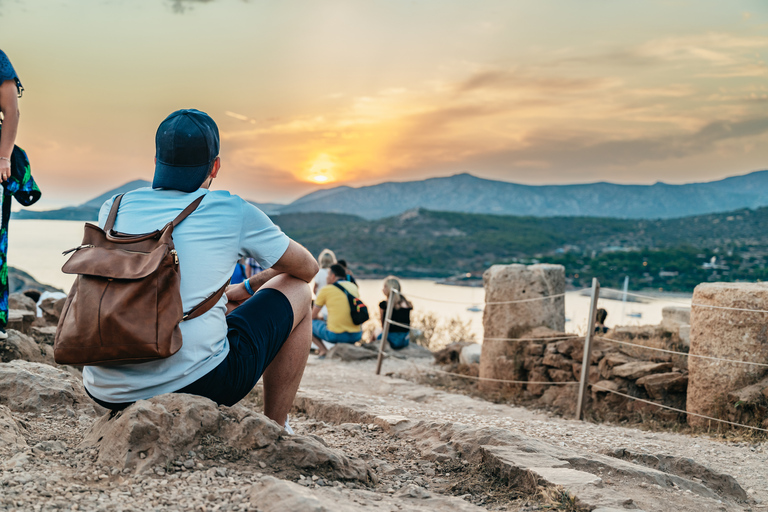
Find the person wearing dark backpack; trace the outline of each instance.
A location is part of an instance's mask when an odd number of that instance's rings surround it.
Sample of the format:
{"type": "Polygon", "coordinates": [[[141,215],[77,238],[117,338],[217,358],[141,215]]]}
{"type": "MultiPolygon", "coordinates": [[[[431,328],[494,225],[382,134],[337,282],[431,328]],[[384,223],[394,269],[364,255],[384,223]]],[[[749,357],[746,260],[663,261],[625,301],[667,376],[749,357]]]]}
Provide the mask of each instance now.
{"type": "Polygon", "coordinates": [[[339,264],[333,264],[330,268],[326,280],[327,285],[320,289],[316,298],[312,314],[312,328],[313,340],[319,348],[318,355],[323,358],[327,354],[328,349],[324,342],[333,343],[354,343],[362,339],[362,327],[353,321],[350,302],[344,290],[357,299],[359,295],[359,291],[356,285],[347,280],[347,270],[339,264]],[[320,313],[324,305],[328,311],[327,321],[320,318],[320,313]]]}
{"type": "MultiPolygon", "coordinates": [[[[136,401],[171,392],[187,393],[207,397],[219,404],[231,406],[246,396],[264,375],[264,413],[291,433],[286,420],[306,365],[311,339],[310,290],[308,284],[319,269],[308,250],[289,238],[259,209],[237,196],[225,191],[212,191],[209,187],[220,171],[218,128],[212,118],[199,110],[185,109],[170,114],[159,126],[156,136],[156,164],[152,188],[144,188],[125,193],[119,200],[116,216],[108,219],[115,197],[104,203],[99,214],[99,226],[103,229],[107,223],[112,237],[152,232],[162,228],[196,205],[173,229],[173,241],[180,278],[179,292],[185,316],[178,319],[182,337],[181,349],[169,356],[147,362],[84,366],[83,381],[88,393],[98,404],[117,411],[136,401]],[[264,270],[238,284],[230,285],[215,305],[194,318],[188,312],[211,297],[228,282],[239,259],[252,256],[264,270]]],[[[75,251],[89,251],[88,246],[80,246],[75,251]]]]}

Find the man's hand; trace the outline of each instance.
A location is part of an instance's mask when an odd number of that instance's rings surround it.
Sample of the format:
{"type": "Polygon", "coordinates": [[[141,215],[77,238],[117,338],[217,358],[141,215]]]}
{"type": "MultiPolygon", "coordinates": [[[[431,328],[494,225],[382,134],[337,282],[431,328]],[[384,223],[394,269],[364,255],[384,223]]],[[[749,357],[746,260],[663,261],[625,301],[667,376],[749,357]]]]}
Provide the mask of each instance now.
{"type": "Polygon", "coordinates": [[[5,182],[10,178],[11,174],[11,168],[10,161],[3,158],[0,161],[0,181],[5,182]]]}
{"type": "MultiPolygon", "coordinates": [[[[228,301],[227,306],[227,314],[238,307],[244,302],[251,297],[251,296],[245,288],[244,282],[227,286],[225,292],[228,301]]],[[[249,278],[249,282],[254,292],[256,292],[268,281],[277,275],[281,273],[273,269],[267,269],[249,278]]]]}

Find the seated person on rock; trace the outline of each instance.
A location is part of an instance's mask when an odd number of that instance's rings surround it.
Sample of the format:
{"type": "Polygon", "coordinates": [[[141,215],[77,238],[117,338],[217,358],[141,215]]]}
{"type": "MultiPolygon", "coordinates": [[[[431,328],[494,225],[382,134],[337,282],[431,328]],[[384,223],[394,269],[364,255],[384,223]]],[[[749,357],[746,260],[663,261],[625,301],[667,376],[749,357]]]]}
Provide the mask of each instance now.
{"type": "MultiPolygon", "coordinates": [[[[156,164],[152,188],[142,188],[126,193],[120,203],[114,229],[119,232],[133,234],[147,233],[163,227],[198,197],[205,196],[199,206],[173,230],[173,239],[180,263],[180,292],[185,312],[227,283],[240,257],[253,257],[265,270],[238,284],[227,286],[226,293],[215,306],[200,316],[180,324],[183,340],[182,348],[170,357],[143,363],[112,366],[86,366],[83,371],[84,385],[89,395],[106,408],[118,411],[136,401],[171,392],[187,393],[206,397],[220,404],[231,406],[246,396],[264,375],[264,412],[268,417],[287,428],[287,417],[304,371],[311,341],[310,292],[309,284],[319,268],[308,250],[289,238],[259,209],[228,191],[210,190],[212,182],[220,173],[219,133],[215,122],[205,113],[190,109],[175,111],[161,123],[156,134],[156,164]]],[[[98,223],[103,227],[113,202],[113,197],[102,206],[98,223]]]]}
{"type": "MultiPolygon", "coordinates": [[[[392,290],[397,291],[391,314],[391,320],[401,325],[390,324],[387,339],[388,343],[393,349],[398,350],[407,347],[409,343],[409,339],[410,327],[404,327],[402,325],[410,326],[410,316],[413,306],[404,296],[400,294],[401,288],[399,280],[393,276],[389,276],[384,280],[382,292],[388,299],[392,290]]],[[[385,327],[384,323],[386,316],[386,312],[388,305],[388,300],[380,301],[380,305],[382,324],[382,328],[385,327]]],[[[377,336],[377,340],[381,340],[383,332],[377,336]]]]}
{"type": "Polygon", "coordinates": [[[355,297],[359,297],[359,291],[356,285],[346,280],[347,273],[345,268],[338,264],[333,264],[330,268],[326,279],[327,285],[320,289],[316,299],[312,313],[312,330],[313,340],[319,348],[319,356],[324,357],[328,350],[323,342],[335,343],[354,343],[362,339],[362,330],[360,326],[353,323],[348,299],[345,293],[333,284],[341,286],[355,297]],[[320,313],[324,305],[327,307],[328,314],[327,321],[320,319],[320,313]]]}

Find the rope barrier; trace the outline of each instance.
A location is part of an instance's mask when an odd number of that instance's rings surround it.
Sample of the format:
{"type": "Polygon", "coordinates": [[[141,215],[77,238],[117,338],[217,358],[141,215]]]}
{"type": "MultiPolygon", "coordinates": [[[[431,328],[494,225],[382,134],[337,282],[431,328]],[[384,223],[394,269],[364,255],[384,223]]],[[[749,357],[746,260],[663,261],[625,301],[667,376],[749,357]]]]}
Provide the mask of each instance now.
{"type": "Polygon", "coordinates": [[[629,395],[593,384],[590,386],[595,389],[611,393],[648,404],[681,413],[731,425],[760,431],[764,432],[768,432],[768,429],[737,423],[686,411],[650,401],[629,395]]]}
{"type": "MultiPolygon", "coordinates": [[[[562,293],[544,297],[540,297],[528,299],[523,299],[499,302],[487,302],[483,305],[500,305],[522,303],[540,301],[562,297],[563,297],[567,294],[562,293]]],[[[410,294],[407,297],[434,302],[466,305],[473,304],[465,301],[455,301],[429,298],[410,294]]]]}
{"type": "Polygon", "coordinates": [[[659,348],[646,346],[625,341],[616,340],[604,337],[596,336],[595,339],[606,341],[618,344],[627,345],[654,351],[680,355],[691,357],[725,362],[758,366],[763,367],[768,367],[768,364],[747,361],[735,360],[695,354],[686,353],[659,348]]]}
{"type": "MultiPolygon", "coordinates": [[[[627,292],[626,295],[631,296],[656,300],[664,300],[681,304],[693,307],[700,307],[704,308],[728,310],[745,312],[768,313],[768,310],[756,309],[741,308],[703,304],[688,302],[671,299],[666,299],[645,295],[627,292]]],[[[602,289],[620,293],[625,293],[621,290],[609,288],[604,288],[602,289]]]]}
{"type": "MultiPolygon", "coordinates": [[[[558,341],[584,338],[581,336],[565,336],[563,337],[539,338],[483,338],[483,341],[558,341]]],[[[410,329],[414,327],[388,319],[387,323],[401,327],[410,329]]],[[[452,340],[452,343],[464,342],[475,343],[475,341],[452,340]]]]}

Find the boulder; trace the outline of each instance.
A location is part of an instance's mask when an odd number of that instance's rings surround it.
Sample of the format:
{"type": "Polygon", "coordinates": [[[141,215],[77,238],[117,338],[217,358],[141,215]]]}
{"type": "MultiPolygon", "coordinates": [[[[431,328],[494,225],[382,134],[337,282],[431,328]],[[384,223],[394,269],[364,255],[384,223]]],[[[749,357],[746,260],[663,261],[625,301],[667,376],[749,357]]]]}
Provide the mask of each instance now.
{"type": "Polygon", "coordinates": [[[471,344],[462,348],[460,353],[459,360],[460,363],[468,365],[478,363],[479,365],[480,360],[482,347],[478,344],[471,344]]]}
{"type": "Polygon", "coordinates": [[[7,332],[8,338],[0,341],[0,362],[8,362],[16,360],[21,360],[35,362],[48,362],[46,353],[42,351],[41,347],[37,344],[33,338],[15,330],[9,329],[7,332]]]}
{"type": "Polygon", "coordinates": [[[19,360],[0,365],[0,404],[8,406],[12,411],[40,413],[49,413],[53,411],[69,411],[92,416],[102,413],[106,410],[94,404],[85,392],[81,380],[77,375],[78,372],[71,373],[63,369],[44,364],[19,360]]]}
{"type": "Polygon", "coordinates": [[[52,346],[54,343],[55,336],[57,328],[56,326],[46,326],[42,327],[38,326],[33,326],[30,333],[33,339],[40,345],[47,345],[52,346]]]}
{"type": "Polygon", "coordinates": [[[620,353],[609,353],[599,361],[598,367],[601,375],[604,379],[609,379],[612,375],[612,369],[616,366],[625,364],[635,360],[624,354],[620,353]]]}
{"type": "Polygon", "coordinates": [[[58,299],[54,298],[47,298],[42,300],[39,306],[43,313],[43,317],[49,324],[56,325],[60,317],[66,298],[62,298],[58,299]]]}
{"type": "Polygon", "coordinates": [[[307,471],[333,479],[368,481],[368,468],[362,461],[350,459],[310,437],[286,435],[284,429],[265,416],[238,405],[231,407],[218,406],[207,398],[184,394],[164,394],[148,400],[140,400],[120,412],[107,414],[99,419],[86,434],[80,448],[98,450],[98,462],[108,466],[140,472],[186,457],[191,450],[202,455],[219,459],[224,454],[231,458],[244,458],[264,462],[277,472],[283,471],[293,476],[307,471]]]}
{"type": "Polygon", "coordinates": [[[539,383],[551,381],[546,367],[539,366],[532,369],[528,376],[529,381],[533,382],[533,384],[527,384],[526,387],[531,394],[535,396],[541,396],[546,390],[552,386],[545,384],[536,384],[539,383]]]}
{"type": "Polygon", "coordinates": [[[395,350],[391,349],[386,352],[393,357],[400,359],[419,358],[433,358],[434,354],[428,349],[420,345],[413,343],[409,343],[409,345],[401,349],[395,350]]]}
{"type": "Polygon", "coordinates": [[[460,358],[461,350],[471,343],[463,342],[456,342],[450,344],[432,354],[435,360],[435,364],[451,364],[458,363],[460,358]]]}
{"type": "Polygon", "coordinates": [[[0,406],[0,444],[7,446],[12,446],[18,448],[22,448],[28,446],[23,436],[19,425],[12,416],[9,408],[1,405],[0,406]]]}
{"type": "Polygon", "coordinates": [[[631,362],[616,366],[611,369],[610,373],[612,377],[617,377],[635,380],[650,374],[661,373],[670,371],[672,368],[672,363],[659,363],[636,361],[638,362],[631,362]]]}
{"type": "Polygon", "coordinates": [[[558,368],[564,370],[569,370],[572,368],[573,360],[569,359],[558,353],[547,352],[543,358],[543,364],[554,368],[558,368]]]}
{"type": "Polygon", "coordinates": [[[665,398],[669,393],[685,393],[688,385],[688,376],[678,372],[655,373],[638,379],[637,378],[636,385],[644,387],[651,398],[659,399],[665,398]]]}
{"type": "Polygon", "coordinates": [[[356,512],[360,510],[360,504],[349,501],[341,494],[331,497],[318,493],[313,492],[301,485],[272,477],[266,476],[251,486],[249,493],[249,500],[254,509],[264,512],[284,512],[288,511],[325,512],[335,511],[342,512],[356,512]]]}
{"type": "Polygon", "coordinates": [[[350,344],[344,344],[340,343],[333,346],[328,353],[328,357],[332,359],[338,359],[342,361],[356,361],[370,359],[374,359],[378,357],[378,352],[350,344]]]}
{"type": "Polygon", "coordinates": [[[25,334],[29,334],[33,323],[36,318],[36,313],[25,309],[9,309],[8,316],[7,329],[11,329],[16,330],[25,334]]]}
{"type": "Polygon", "coordinates": [[[9,310],[13,309],[22,310],[33,311],[36,315],[37,307],[36,302],[29,297],[21,293],[13,293],[9,295],[8,302],[8,306],[9,310]]]}
{"type": "MultiPolygon", "coordinates": [[[[522,366],[523,353],[529,341],[508,341],[508,339],[521,338],[523,334],[537,327],[545,327],[553,331],[562,332],[565,324],[564,297],[546,298],[565,293],[565,268],[560,265],[539,264],[529,266],[516,264],[512,265],[494,265],[483,274],[486,306],[483,313],[484,339],[480,362],[480,378],[510,380],[523,380],[525,371],[522,366]],[[494,304],[525,299],[543,299],[509,304],[494,304]]],[[[480,381],[479,386],[482,391],[493,391],[511,385],[488,381],[480,381]]],[[[512,385],[512,389],[523,389],[518,385],[512,385]]]]}
{"type": "MultiPolygon", "coordinates": [[[[766,313],[740,311],[740,309],[768,310],[768,283],[704,283],[694,289],[693,304],[717,306],[716,308],[694,306],[691,315],[690,354],[740,361],[768,364],[768,338],[766,334],[766,313]]],[[[689,378],[686,408],[688,412],[720,418],[723,414],[722,408],[727,402],[728,393],[748,386],[768,373],[768,368],[751,365],[691,357],[688,364],[689,378]]],[[[694,426],[705,426],[710,421],[690,414],[687,421],[694,426]]]]}
{"type": "Polygon", "coordinates": [[[572,370],[555,369],[553,368],[548,370],[548,374],[553,382],[567,382],[574,381],[572,370]]]}

